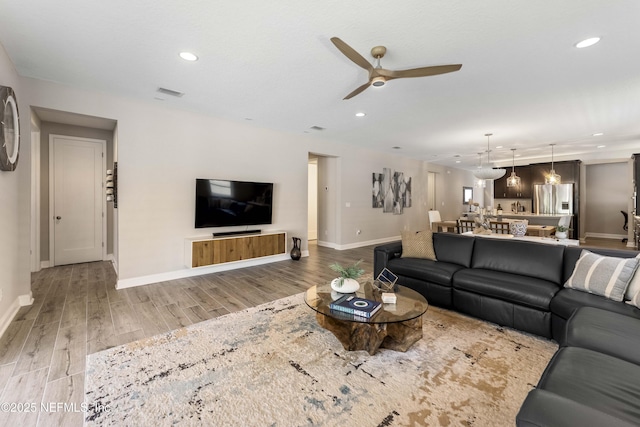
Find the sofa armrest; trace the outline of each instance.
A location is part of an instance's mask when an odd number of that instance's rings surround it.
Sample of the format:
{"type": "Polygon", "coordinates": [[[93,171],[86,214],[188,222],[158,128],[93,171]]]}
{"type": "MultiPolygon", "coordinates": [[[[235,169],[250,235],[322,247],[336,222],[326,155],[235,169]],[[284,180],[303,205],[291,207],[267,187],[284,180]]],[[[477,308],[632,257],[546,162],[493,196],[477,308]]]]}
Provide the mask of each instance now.
{"type": "Polygon", "coordinates": [[[387,267],[389,260],[400,257],[402,253],[402,241],[397,241],[383,245],[374,248],[374,273],[373,278],[375,279],[385,267],[387,267]]]}
{"type": "Polygon", "coordinates": [[[577,402],[541,389],[534,389],[529,393],[516,417],[516,426],[521,427],[566,427],[585,426],[629,427],[637,425],[615,417],[577,402]]]}

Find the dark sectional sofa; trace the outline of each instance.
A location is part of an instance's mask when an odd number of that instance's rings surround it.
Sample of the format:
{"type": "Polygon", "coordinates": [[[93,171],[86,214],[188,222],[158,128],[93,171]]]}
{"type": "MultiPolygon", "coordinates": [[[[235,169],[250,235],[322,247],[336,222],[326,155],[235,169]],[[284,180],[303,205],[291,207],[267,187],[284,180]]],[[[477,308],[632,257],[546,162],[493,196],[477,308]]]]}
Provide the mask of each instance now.
{"type": "Polygon", "coordinates": [[[602,255],[629,258],[635,257],[639,252],[554,245],[525,241],[466,236],[448,233],[433,233],[433,243],[437,261],[414,258],[402,258],[402,242],[395,242],[376,247],[374,251],[374,278],[385,267],[400,277],[398,282],[423,294],[431,304],[452,309],[495,323],[556,340],[561,347],[551,360],[538,385],[525,400],[516,421],[518,426],[640,425],[640,310],[634,306],[563,286],[572,273],[583,249],[602,255]]]}

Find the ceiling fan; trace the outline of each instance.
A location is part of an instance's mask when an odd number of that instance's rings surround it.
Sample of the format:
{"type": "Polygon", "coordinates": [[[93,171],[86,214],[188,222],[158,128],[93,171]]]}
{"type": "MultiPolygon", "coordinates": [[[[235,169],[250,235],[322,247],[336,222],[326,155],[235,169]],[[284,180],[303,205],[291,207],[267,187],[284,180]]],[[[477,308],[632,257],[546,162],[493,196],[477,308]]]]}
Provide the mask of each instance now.
{"type": "Polygon", "coordinates": [[[350,99],[363,91],[370,86],[381,87],[389,80],[401,78],[432,76],[461,70],[462,64],[424,67],[398,71],[383,69],[380,65],[380,59],[386,54],[386,47],[382,46],[376,46],[371,49],[371,54],[377,61],[375,67],[356,51],[338,37],[334,37],[330,39],[333,43],[345,56],[356,64],[369,72],[369,81],[356,89],[346,96],[344,100],[350,99]]]}

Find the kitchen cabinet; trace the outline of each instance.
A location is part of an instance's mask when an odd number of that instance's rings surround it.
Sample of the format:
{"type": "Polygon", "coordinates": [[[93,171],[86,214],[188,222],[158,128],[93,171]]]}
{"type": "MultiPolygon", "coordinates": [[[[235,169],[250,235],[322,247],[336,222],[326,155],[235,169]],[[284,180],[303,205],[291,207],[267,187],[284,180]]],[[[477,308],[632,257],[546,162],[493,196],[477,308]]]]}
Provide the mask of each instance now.
{"type": "MultiPolygon", "coordinates": [[[[554,162],[554,168],[557,174],[561,175],[561,183],[567,184],[570,183],[579,183],[580,167],[580,160],[568,161],[554,162]]],[[[530,164],[531,178],[531,182],[533,185],[538,184],[545,184],[545,179],[551,168],[551,162],[547,163],[530,164]]]]}
{"type": "Polygon", "coordinates": [[[507,179],[511,176],[512,168],[507,168],[507,173],[501,178],[494,181],[494,198],[518,199],[520,198],[527,199],[531,199],[533,193],[531,179],[531,170],[530,166],[518,166],[514,168],[516,173],[521,179],[520,185],[517,187],[507,187],[507,179]]]}
{"type": "MultiPolygon", "coordinates": [[[[556,173],[560,175],[562,184],[574,184],[573,197],[573,208],[574,220],[570,232],[569,237],[573,239],[578,239],[579,229],[580,185],[580,170],[581,160],[574,160],[572,161],[566,161],[554,162],[554,168],[556,173]]],[[[531,169],[531,181],[532,185],[541,184],[545,184],[545,179],[551,168],[551,162],[534,164],[530,165],[531,169]]]]}

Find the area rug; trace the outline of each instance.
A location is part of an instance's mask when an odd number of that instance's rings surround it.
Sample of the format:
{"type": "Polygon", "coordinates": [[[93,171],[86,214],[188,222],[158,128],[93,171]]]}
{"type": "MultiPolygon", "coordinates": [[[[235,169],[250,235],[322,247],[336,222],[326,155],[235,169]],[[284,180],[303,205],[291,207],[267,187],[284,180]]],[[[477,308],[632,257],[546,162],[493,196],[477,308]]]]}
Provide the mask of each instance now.
{"type": "Polygon", "coordinates": [[[331,333],[317,325],[314,312],[308,308],[301,294],[87,356],[85,401],[89,406],[84,423],[89,426],[99,425],[320,426],[407,426],[510,426],[527,394],[534,386],[557,347],[553,342],[494,325],[453,312],[431,307],[424,316],[423,329],[424,337],[405,353],[382,349],[372,356],[363,351],[347,352],[331,333]]]}

